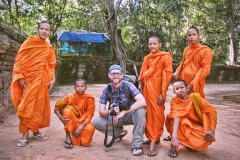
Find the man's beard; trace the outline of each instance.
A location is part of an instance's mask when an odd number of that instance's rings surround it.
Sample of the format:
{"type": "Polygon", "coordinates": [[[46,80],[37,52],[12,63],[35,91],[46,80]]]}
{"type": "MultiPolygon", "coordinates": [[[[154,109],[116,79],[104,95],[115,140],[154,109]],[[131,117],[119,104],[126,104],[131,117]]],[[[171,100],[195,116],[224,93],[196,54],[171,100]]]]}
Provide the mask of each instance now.
{"type": "Polygon", "coordinates": [[[121,79],[113,79],[115,80],[111,80],[113,84],[118,84],[123,80],[121,79]]]}

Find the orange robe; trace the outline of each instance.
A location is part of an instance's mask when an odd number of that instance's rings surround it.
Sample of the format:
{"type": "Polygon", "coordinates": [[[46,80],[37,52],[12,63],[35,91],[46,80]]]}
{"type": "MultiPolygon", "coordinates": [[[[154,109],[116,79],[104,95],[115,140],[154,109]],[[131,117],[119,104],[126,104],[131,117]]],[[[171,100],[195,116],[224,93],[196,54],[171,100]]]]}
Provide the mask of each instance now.
{"type": "Polygon", "coordinates": [[[16,56],[12,78],[12,82],[10,88],[10,92],[13,104],[20,121],[19,129],[20,133],[24,133],[30,131],[36,132],[40,128],[48,127],[50,124],[50,98],[47,84],[52,80],[55,75],[55,68],[56,60],[54,52],[54,48],[46,41],[41,39],[37,36],[31,36],[27,38],[20,48],[16,56]],[[26,85],[25,91],[21,89],[18,83],[18,79],[22,79],[20,78],[24,78],[30,83],[26,85]]]}
{"type": "MultiPolygon", "coordinates": [[[[81,125],[85,120],[86,124],[86,125],[83,129],[80,137],[76,138],[72,135],[72,143],[75,145],[90,146],[95,129],[93,125],[90,123],[95,111],[95,101],[93,96],[89,94],[86,94],[80,95],[76,93],[74,93],[67,95],[64,99],[64,101],[68,104],[75,106],[81,116],[77,117],[75,116],[71,109],[66,108],[63,112],[63,116],[65,116],[65,118],[70,119],[70,120],[67,125],[65,125],[64,129],[70,133],[73,134],[79,125],[81,125]]],[[[56,105],[54,110],[57,110],[62,108],[56,105]]]]}
{"type": "MultiPolygon", "coordinates": [[[[193,102],[189,97],[187,100],[183,100],[177,97],[176,97],[171,100],[170,105],[171,103],[171,112],[166,117],[166,127],[168,132],[172,135],[174,118],[179,117],[180,122],[178,130],[178,138],[180,142],[180,143],[193,149],[201,150],[205,150],[205,152],[208,148],[208,146],[213,142],[208,142],[204,140],[204,134],[205,134],[207,130],[211,129],[215,131],[216,130],[217,118],[217,113],[213,106],[207,102],[204,98],[201,98],[202,121],[201,121],[196,113],[195,108],[193,104],[193,102]]],[[[197,93],[192,93],[195,94],[197,93]]]]}
{"type": "Polygon", "coordinates": [[[164,100],[166,101],[166,93],[171,80],[172,74],[172,57],[170,53],[162,51],[160,51],[154,54],[152,53],[144,57],[144,60],[141,69],[140,73],[139,80],[143,85],[143,95],[145,98],[147,103],[146,108],[147,109],[146,120],[145,134],[148,139],[154,142],[155,142],[159,139],[162,134],[164,130],[164,123],[165,119],[164,112],[165,106],[164,104],[160,106],[157,105],[157,101],[160,94],[162,93],[163,95],[164,100]]]}
{"type": "Polygon", "coordinates": [[[179,72],[181,69],[181,74],[179,78],[186,81],[188,85],[191,84],[193,85],[193,92],[198,92],[204,98],[205,98],[204,91],[205,79],[210,73],[211,68],[211,64],[213,56],[212,50],[209,47],[199,44],[195,45],[191,45],[188,47],[183,51],[187,53],[182,56],[184,56],[182,61],[180,65],[177,69],[179,72]]]}

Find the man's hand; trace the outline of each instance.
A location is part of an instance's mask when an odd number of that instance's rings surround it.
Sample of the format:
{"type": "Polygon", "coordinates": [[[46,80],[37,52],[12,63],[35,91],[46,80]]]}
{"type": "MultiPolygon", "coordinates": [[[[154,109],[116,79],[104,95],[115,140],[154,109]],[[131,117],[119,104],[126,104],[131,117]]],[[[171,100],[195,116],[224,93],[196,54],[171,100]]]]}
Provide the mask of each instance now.
{"type": "Polygon", "coordinates": [[[157,106],[158,104],[159,106],[165,103],[164,100],[162,93],[161,93],[158,98],[157,102],[157,106]]]}
{"type": "Polygon", "coordinates": [[[26,84],[29,84],[29,82],[27,82],[25,78],[20,78],[22,79],[18,79],[18,83],[21,89],[25,90],[26,88],[26,84]]]}
{"type": "Polygon", "coordinates": [[[172,78],[176,80],[178,77],[178,75],[179,71],[175,71],[172,75],[172,78]]]}
{"type": "Polygon", "coordinates": [[[77,138],[81,136],[82,129],[83,129],[82,125],[79,125],[77,129],[75,131],[73,135],[76,139],[77,138]]]}
{"type": "Polygon", "coordinates": [[[210,130],[206,130],[205,132],[204,139],[206,141],[213,141],[215,137],[215,133],[211,128],[210,130]]]}
{"type": "Polygon", "coordinates": [[[47,85],[49,89],[47,90],[52,90],[50,89],[54,86],[55,80],[54,76],[53,78],[47,85]]]}
{"type": "Polygon", "coordinates": [[[120,113],[114,116],[113,117],[114,121],[118,122],[118,120],[126,114],[126,111],[124,110],[120,112],[118,112],[120,113]]]}
{"type": "Polygon", "coordinates": [[[68,123],[70,119],[66,119],[65,116],[59,116],[60,121],[65,125],[68,123]]]}

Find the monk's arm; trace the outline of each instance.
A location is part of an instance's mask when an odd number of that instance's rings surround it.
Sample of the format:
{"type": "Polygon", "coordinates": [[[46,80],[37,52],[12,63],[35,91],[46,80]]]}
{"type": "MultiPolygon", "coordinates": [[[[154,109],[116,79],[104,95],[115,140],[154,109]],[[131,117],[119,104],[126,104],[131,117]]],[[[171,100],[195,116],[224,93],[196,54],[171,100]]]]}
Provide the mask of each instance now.
{"type": "Polygon", "coordinates": [[[50,53],[48,57],[48,64],[51,70],[52,76],[53,77],[55,77],[55,71],[56,61],[56,57],[54,51],[54,49],[52,48],[50,48],[50,53]]]}
{"type": "Polygon", "coordinates": [[[179,143],[178,134],[179,124],[180,120],[179,122],[179,117],[175,117],[173,121],[174,121],[173,124],[172,138],[171,143],[171,149],[173,150],[177,150],[178,148],[179,143]]]}
{"type": "Polygon", "coordinates": [[[201,67],[196,74],[196,75],[193,80],[190,84],[193,85],[193,90],[195,90],[195,88],[198,84],[200,82],[204,81],[206,77],[210,74],[211,66],[213,55],[211,49],[207,48],[201,55],[202,56],[201,59],[201,67]]]}
{"type": "Polygon", "coordinates": [[[94,114],[95,108],[95,102],[94,98],[90,97],[92,98],[88,98],[87,101],[87,105],[86,103],[87,108],[80,119],[79,120],[81,123],[83,120],[83,124],[85,121],[85,125],[83,127],[87,124],[90,123],[91,120],[94,114]]]}

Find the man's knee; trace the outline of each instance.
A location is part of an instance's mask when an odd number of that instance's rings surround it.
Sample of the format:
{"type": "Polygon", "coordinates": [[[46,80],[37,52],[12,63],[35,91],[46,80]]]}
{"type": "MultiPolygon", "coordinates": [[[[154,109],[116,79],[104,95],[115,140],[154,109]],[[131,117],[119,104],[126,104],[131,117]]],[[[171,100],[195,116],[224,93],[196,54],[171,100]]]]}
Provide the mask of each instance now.
{"type": "Polygon", "coordinates": [[[105,127],[106,125],[107,124],[103,121],[105,121],[103,117],[99,116],[99,117],[94,118],[92,122],[92,124],[95,128],[99,130],[100,129],[105,127]]]}

